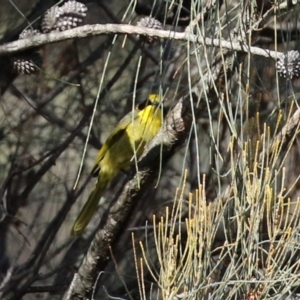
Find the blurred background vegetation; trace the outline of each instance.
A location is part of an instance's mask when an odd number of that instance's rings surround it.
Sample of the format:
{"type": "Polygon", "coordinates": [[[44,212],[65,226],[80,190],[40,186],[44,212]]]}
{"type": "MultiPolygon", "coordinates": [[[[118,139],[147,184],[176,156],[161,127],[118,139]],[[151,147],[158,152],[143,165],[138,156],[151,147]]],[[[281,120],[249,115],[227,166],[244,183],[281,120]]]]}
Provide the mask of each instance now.
{"type": "MultiPolygon", "coordinates": [[[[140,41],[137,36],[112,34],[59,42],[39,48],[43,63],[39,72],[31,75],[18,74],[13,66],[14,55],[0,57],[0,279],[0,299],[62,299],[90,244],[102,216],[131,176],[121,173],[111,184],[101,201],[100,206],[84,236],[76,239],[70,236],[71,226],[95,183],[95,178],[85,184],[98,150],[118,121],[152,91],[164,95],[164,110],[166,114],[182,99],[192,107],[192,125],[183,145],[174,152],[147,186],[147,191],[135,205],[112,246],[109,260],[104,269],[99,270],[99,277],[93,288],[94,299],[192,299],[297,299],[300,284],[299,261],[299,165],[298,106],[300,79],[278,76],[275,59],[227,49],[171,39],[158,39],[150,45],[140,41]],[[77,178],[79,183],[75,193],[73,188],[77,178]]],[[[84,24],[122,23],[136,25],[142,16],[149,15],[161,20],[163,29],[181,32],[187,31],[204,37],[244,43],[261,48],[286,53],[291,50],[299,50],[299,4],[295,1],[248,0],[238,1],[218,0],[132,1],[80,0],[88,9],[84,24]]],[[[2,0],[0,14],[0,39],[2,44],[16,40],[29,23],[38,30],[45,12],[54,5],[62,5],[64,1],[20,0],[2,0]]]]}

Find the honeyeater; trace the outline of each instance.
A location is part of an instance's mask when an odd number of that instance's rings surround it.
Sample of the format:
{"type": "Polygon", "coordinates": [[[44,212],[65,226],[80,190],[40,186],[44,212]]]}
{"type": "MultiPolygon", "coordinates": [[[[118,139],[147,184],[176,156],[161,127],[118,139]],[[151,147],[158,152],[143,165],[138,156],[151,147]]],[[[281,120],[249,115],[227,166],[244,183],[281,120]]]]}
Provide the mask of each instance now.
{"type": "Polygon", "coordinates": [[[146,144],[153,139],[161,127],[162,122],[161,99],[159,95],[155,94],[150,94],[147,100],[143,103],[137,106],[134,111],[129,113],[118,123],[105,142],[99,151],[93,168],[91,172],[92,176],[97,176],[97,182],[74,224],[71,231],[71,235],[81,235],[91,219],[97,208],[100,199],[107,185],[116,175],[121,170],[125,170],[134,164],[136,158],[138,158],[142,153],[146,144]]]}

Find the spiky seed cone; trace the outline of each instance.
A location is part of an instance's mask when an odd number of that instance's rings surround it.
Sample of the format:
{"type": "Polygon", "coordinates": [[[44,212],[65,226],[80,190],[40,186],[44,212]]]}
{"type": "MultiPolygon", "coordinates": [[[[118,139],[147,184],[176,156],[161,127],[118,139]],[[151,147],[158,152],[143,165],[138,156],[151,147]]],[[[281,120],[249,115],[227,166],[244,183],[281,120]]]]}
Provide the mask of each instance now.
{"type": "Polygon", "coordinates": [[[300,54],[298,51],[293,50],[289,51],[284,55],[282,55],[279,59],[276,64],[276,68],[279,75],[287,78],[292,79],[295,77],[299,77],[300,73],[300,54]]]}
{"type": "Polygon", "coordinates": [[[83,4],[74,0],[69,0],[60,7],[56,6],[49,9],[46,13],[43,19],[42,24],[42,31],[46,33],[53,31],[62,31],[73,28],[78,27],[83,21],[86,16],[87,7],[83,4]]]}
{"type": "MultiPolygon", "coordinates": [[[[140,19],[141,20],[137,22],[137,26],[149,28],[156,29],[162,29],[162,25],[161,22],[154,18],[148,16],[140,19]]],[[[146,43],[148,44],[152,44],[158,39],[157,37],[147,36],[140,36],[140,39],[146,43]]]]}
{"type": "MultiPolygon", "coordinates": [[[[40,53],[35,50],[27,50],[20,54],[19,54],[12,58],[12,60],[13,68],[20,74],[28,75],[33,74],[38,72],[40,67],[42,66],[42,58],[40,54],[40,53]]],[[[35,35],[40,33],[38,30],[29,28],[30,29],[27,29],[23,30],[19,36],[19,40],[29,38],[34,36],[35,35]]]]}
{"type": "Polygon", "coordinates": [[[23,39],[35,36],[35,35],[40,34],[40,31],[36,29],[32,29],[31,28],[23,30],[19,36],[19,39],[23,39]]]}
{"type": "Polygon", "coordinates": [[[29,75],[37,73],[42,65],[42,60],[41,56],[39,52],[35,52],[31,53],[28,53],[17,56],[12,59],[14,69],[20,74],[29,75]]]}

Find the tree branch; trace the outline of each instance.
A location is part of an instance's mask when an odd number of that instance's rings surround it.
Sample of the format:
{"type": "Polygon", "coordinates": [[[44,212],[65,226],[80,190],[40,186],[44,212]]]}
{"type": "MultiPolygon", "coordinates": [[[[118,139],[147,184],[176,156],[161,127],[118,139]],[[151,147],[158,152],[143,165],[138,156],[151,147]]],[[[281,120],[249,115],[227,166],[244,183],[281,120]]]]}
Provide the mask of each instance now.
{"type": "Polygon", "coordinates": [[[61,32],[52,32],[48,34],[42,34],[5,44],[0,46],[0,56],[14,53],[36,47],[39,47],[46,44],[55,43],[65,40],[77,38],[84,38],[90,36],[95,36],[107,34],[131,34],[144,35],[166,39],[170,39],[190,42],[210,46],[220,47],[231,50],[244,52],[267,57],[272,57],[273,59],[277,59],[283,54],[277,51],[273,51],[250,46],[243,42],[235,42],[198,36],[188,32],[178,32],[166,30],[160,30],[124,24],[96,24],[94,25],[86,25],[61,32]]]}

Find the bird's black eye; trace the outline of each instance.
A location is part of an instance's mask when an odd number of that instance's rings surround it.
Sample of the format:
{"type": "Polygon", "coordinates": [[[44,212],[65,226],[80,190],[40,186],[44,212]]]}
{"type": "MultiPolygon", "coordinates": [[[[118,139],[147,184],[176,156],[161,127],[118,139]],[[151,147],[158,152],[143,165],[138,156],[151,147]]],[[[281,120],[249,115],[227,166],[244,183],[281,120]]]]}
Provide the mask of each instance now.
{"type": "Polygon", "coordinates": [[[141,103],[137,105],[137,109],[142,110],[151,103],[147,98],[146,100],[141,103]]]}

